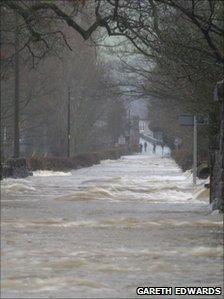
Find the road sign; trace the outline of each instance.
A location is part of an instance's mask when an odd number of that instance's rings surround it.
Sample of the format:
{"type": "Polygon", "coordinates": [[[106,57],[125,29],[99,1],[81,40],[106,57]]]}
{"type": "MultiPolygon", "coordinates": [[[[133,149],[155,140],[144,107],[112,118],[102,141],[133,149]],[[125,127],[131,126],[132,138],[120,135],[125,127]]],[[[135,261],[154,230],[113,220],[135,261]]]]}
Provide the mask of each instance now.
{"type": "Polygon", "coordinates": [[[209,118],[204,116],[198,115],[197,118],[197,124],[200,125],[204,125],[209,124],[209,118]]]}
{"type": "MultiPolygon", "coordinates": [[[[187,126],[194,126],[194,115],[192,114],[184,113],[179,116],[179,121],[180,125],[187,126]]],[[[197,115],[197,125],[203,125],[208,124],[208,117],[203,116],[199,115],[197,115]]]]}
{"type": "Polygon", "coordinates": [[[187,126],[193,126],[194,124],[194,115],[190,114],[181,114],[179,117],[179,121],[180,125],[187,126]]]}

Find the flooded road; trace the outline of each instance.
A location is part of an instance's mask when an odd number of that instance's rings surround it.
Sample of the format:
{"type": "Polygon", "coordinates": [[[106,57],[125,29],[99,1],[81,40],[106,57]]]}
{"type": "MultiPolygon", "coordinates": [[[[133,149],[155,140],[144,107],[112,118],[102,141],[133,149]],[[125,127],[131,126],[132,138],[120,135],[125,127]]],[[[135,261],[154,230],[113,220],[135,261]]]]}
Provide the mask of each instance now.
{"type": "MultiPolygon", "coordinates": [[[[66,173],[42,171],[35,172],[33,177],[18,180],[8,179],[2,182],[2,298],[135,298],[137,286],[222,286],[223,277],[222,220],[221,214],[211,213],[207,200],[197,198],[192,191],[192,179],[189,172],[183,173],[172,159],[151,155],[124,156],[116,161],[107,160],[98,165],[66,173]]],[[[222,296],[214,296],[211,298],[222,298],[222,296]]]]}

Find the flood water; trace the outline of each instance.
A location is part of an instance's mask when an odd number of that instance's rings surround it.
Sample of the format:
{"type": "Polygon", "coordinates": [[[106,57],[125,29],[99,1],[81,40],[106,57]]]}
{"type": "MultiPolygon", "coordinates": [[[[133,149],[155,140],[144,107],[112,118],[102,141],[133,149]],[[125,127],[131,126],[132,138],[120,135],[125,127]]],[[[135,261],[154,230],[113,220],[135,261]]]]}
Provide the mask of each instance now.
{"type": "MultiPolygon", "coordinates": [[[[2,298],[135,298],[137,286],[222,286],[223,277],[222,216],[217,213],[212,213],[206,198],[197,197],[192,189],[192,179],[189,172],[183,173],[171,158],[144,154],[123,157],[117,161],[107,160],[98,165],[66,173],[45,171],[36,171],[33,177],[18,180],[10,179],[4,180],[2,184],[2,298]]],[[[200,187],[204,182],[199,182],[198,191],[200,187]]],[[[214,296],[211,298],[222,298],[222,296],[214,296]]]]}

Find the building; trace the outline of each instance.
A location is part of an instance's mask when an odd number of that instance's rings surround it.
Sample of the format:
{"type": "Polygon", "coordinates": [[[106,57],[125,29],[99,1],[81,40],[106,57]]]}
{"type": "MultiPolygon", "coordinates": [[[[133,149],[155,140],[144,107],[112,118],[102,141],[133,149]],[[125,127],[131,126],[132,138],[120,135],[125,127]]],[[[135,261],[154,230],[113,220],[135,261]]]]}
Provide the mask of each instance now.
{"type": "Polygon", "coordinates": [[[149,128],[149,120],[145,119],[139,119],[139,133],[142,134],[146,135],[151,136],[153,137],[153,133],[149,128]]]}

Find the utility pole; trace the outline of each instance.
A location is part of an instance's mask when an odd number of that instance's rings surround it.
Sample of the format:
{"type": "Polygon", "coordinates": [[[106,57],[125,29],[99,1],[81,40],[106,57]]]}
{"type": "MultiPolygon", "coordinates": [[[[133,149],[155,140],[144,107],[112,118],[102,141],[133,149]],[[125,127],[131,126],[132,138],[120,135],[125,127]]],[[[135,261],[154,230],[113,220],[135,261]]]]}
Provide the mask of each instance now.
{"type": "Polygon", "coordinates": [[[67,111],[67,157],[70,157],[70,118],[71,102],[71,96],[70,87],[68,87],[68,96],[67,111]]]}
{"type": "MultiPolygon", "coordinates": [[[[1,71],[2,63],[2,58],[3,60],[2,53],[2,8],[0,5],[0,69],[1,71]]],[[[1,164],[4,159],[4,146],[3,142],[4,138],[4,134],[2,134],[2,123],[0,123],[0,129],[1,127],[0,134],[0,163],[1,161],[1,164]]],[[[1,92],[1,79],[0,81],[0,119],[2,119],[2,111],[1,92]]],[[[1,171],[1,167],[0,165],[0,169],[1,171]]],[[[0,177],[1,179],[1,175],[0,173],[0,177]]]]}
{"type": "Polygon", "coordinates": [[[20,139],[19,120],[19,37],[18,20],[18,16],[16,12],[15,13],[15,33],[14,37],[15,49],[14,71],[14,79],[15,77],[14,85],[15,83],[14,90],[15,94],[14,95],[14,158],[18,158],[20,154],[20,139]]]}
{"type": "Polygon", "coordinates": [[[193,134],[193,185],[196,185],[197,169],[197,117],[198,116],[194,115],[194,119],[193,134]]]}
{"type": "Polygon", "coordinates": [[[131,112],[129,108],[129,118],[128,122],[129,126],[129,141],[128,148],[130,152],[131,150],[131,112]]]}

